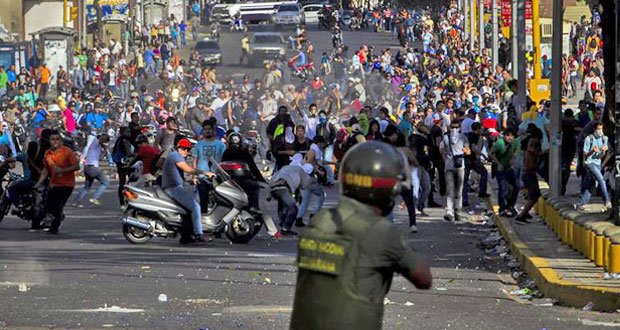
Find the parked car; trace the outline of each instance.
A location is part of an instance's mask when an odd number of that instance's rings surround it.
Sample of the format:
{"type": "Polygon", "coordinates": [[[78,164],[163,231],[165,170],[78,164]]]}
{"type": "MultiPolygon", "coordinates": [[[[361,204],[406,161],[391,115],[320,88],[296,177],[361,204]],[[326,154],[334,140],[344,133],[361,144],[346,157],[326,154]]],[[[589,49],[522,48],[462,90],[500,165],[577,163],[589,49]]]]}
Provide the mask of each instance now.
{"type": "Polygon", "coordinates": [[[214,65],[222,65],[222,58],[221,49],[217,41],[212,39],[207,38],[202,40],[198,42],[194,48],[194,50],[198,52],[201,58],[201,66],[214,65]]]}
{"type": "Polygon", "coordinates": [[[275,32],[255,32],[250,39],[250,50],[248,56],[248,66],[255,66],[274,59],[277,57],[281,58],[285,56],[288,43],[282,34],[275,32]]]}
{"type": "Polygon", "coordinates": [[[274,21],[277,27],[281,28],[284,27],[295,27],[300,24],[303,20],[302,15],[302,11],[300,7],[297,3],[285,3],[279,6],[274,17],[274,21]]]}
{"type": "Polygon", "coordinates": [[[310,4],[306,5],[302,8],[303,12],[303,21],[302,23],[306,25],[309,24],[318,24],[319,20],[319,12],[323,7],[325,5],[319,4],[310,4]]]}

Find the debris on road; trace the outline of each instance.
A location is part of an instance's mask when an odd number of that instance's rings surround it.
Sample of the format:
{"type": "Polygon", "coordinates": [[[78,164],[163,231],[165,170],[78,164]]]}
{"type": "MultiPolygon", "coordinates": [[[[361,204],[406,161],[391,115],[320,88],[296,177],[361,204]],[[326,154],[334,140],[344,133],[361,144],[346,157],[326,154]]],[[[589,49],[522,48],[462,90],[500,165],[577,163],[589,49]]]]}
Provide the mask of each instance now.
{"type": "Polygon", "coordinates": [[[584,311],[592,311],[594,307],[594,303],[592,302],[590,302],[586,304],[582,309],[584,311]]]}
{"type": "Polygon", "coordinates": [[[161,293],[158,297],[158,301],[161,302],[167,302],[168,298],[167,299],[167,295],[162,293],[162,295],[161,293]]]}
{"type": "Polygon", "coordinates": [[[30,289],[29,288],[25,283],[21,283],[20,285],[19,283],[18,290],[20,292],[26,292],[30,289]]]}

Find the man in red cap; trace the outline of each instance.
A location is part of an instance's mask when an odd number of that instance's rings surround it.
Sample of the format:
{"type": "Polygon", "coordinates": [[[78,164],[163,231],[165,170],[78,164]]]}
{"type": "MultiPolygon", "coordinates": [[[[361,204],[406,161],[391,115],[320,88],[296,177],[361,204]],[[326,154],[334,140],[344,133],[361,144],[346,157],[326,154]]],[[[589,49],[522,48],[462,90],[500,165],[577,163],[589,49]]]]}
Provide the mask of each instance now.
{"type": "Polygon", "coordinates": [[[176,144],[176,150],[171,152],[167,157],[163,165],[163,170],[161,187],[168,196],[190,211],[192,220],[194,237],[192,238],[184,229],[180,241],[181,244],[185,244],[197,242],[206,242],[210,239],[203,233],[203,228],[201,220],[201,208],[199,203],[194,197],[194,195],[185,190],[183,173],[187,173],[193,175],[203,174],[209,177],[215,176],[214,173],[199,170],[189,165],[185,159],[192,148],[191,142],[187,138],[182,138],[176,144]]]}

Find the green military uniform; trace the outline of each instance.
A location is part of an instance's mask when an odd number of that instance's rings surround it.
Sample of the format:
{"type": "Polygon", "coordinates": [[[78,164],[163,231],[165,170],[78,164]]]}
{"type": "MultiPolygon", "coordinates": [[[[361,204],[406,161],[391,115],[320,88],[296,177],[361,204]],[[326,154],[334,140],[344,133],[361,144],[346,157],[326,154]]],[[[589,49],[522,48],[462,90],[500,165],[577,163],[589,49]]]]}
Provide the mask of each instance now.
{"type": "Polygon", "coordinates": [[[349,197],[342,196],[336,210],[323,210],[314,217],[310,225],[300,237],[298,258],[299,268],[294,305],[290,329],[358,329],[381,329],[383,316],[383,301],[390,288],[394,272],[405,274],[415,267],[416,261],[414,252],[406,246],[395,226],[377,214],[373,208],[349,197]]]}

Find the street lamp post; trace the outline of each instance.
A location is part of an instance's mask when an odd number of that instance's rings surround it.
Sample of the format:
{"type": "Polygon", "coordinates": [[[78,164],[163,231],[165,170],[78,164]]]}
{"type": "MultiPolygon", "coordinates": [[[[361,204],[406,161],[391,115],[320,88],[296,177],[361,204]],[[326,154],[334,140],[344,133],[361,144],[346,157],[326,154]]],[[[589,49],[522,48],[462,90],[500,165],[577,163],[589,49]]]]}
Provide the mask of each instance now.
{"type": "Polygon", "coordinates": [[[516,110],[517,118],[521,118],[521,114],[525,111],[527,95],[526,92],[526,85],[527,77],[525,51],[526,53],[525,40],[526,39],[525,32],[525,0],[518,0],[517,21],[517,32],[516,30],[518,44],[517,59],[517,68],[516,66],[517,74],[518,106],[516,110]]]}
{"type": "Polygon", "coordinates": [[[550,119],[551,123],[550,150],[549,182],[550,188],[551,198],[559,196],[561,191],[561,171],[558,171],[561,165],[561,137],[562,135],[560,122],[561,120],[561,107],[562,85],[561,81],[562,67],[562,63],[563,7],[562,0],[553,0],[553,23],[552,46],[552,61],[551,84],[551,108],[550,119]]]}
{"type": "Polygon", "coordinates": [[[470,52],[474,52],[475,36],[475,29],[476,31],[475,22],[475,0],[469,0],[470,30],[470,52]]]}
{"type": "Polygon", "coordinates": [[[481,56],[485,47],[485,43],[484,22],[484,1],[482,0],[478,0],[479,4],[479,10],[478,14],[479,20],[479,53],[481,56]]]}
{"type": "Polygon", "coordinates": [[[492,11],[491,15],[492,21],[492,56],[493,69],[494,71],[498,64],[499,53],[498,34],[499,27],[498,12],[498,0],[492,0],[492,11]]]}
{"type": "Polygon", "coordinates": [[[512,54],[511,69],[512,77],[517,80],[518,76],[517,69],[518,65],[518,48],[517,33],[518,35],[517,17],[518,9],[517,11],[518,4],[518,0],[512,0],[511,7],[511,48],[512,54]]]}

